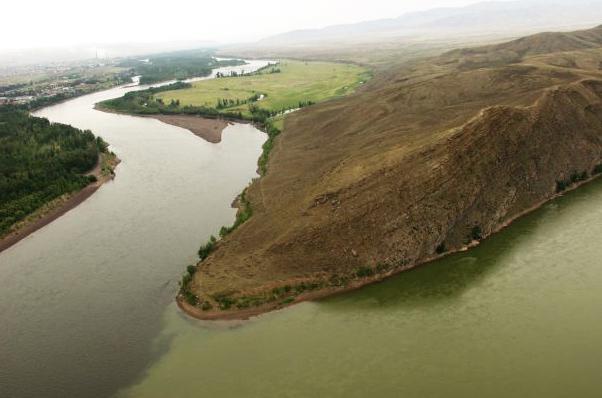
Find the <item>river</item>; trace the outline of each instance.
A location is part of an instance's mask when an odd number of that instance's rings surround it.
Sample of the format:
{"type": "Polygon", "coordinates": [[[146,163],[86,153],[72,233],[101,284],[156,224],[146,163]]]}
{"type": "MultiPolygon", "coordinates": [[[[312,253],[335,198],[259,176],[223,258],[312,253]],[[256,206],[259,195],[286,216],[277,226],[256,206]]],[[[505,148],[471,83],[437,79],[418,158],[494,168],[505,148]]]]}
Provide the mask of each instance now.
{"type": "MultiPolygon", "coordinates": [[[[89,199],[62,217],[0,254],[0,397],[107,397],[132,381],[156,356],[151,340],[161,332],[163,311],[173,300],[178,287],[177,282],[188,264],[195,263],[197,248],[222,226],[233,223],[236,211],[230,206],[234,199],[257,175],[257,161],[266,135],[248,124],[235,124],[226,128],[220,144],[205,142],[188,131],[153,119],[106,113],[94,110],[94,104],[144,87],[121,87],[80,97],[39,111],[35,115],[92,131],[106,139],[122,161],[116,171],[117,179],[104,185],[89,199]]],[[[257,69],[267,63],[251,60],[249,65],[219,69],[223,72],[257,69]]]]}
{"type": "Polygon", "coordinates": [[[226,130],[222,144],[208,144],[188,132],[154,120],[92,112],[92,103],[119,93],[118,89],[81,98],[45,110],[40,114],[103,134],[123,161],[114,180],[73,211],[1,254],[0,395],[10,397],[263,397],[523,397],[600,397],[599,371],[602,367],[602,246],[602,180],[591,183],[544,206],[469,252],[456,254],[358,291],[260,316],[248,322],[204,322],[185,317],[173,303],[177,279],[186,264],[193,262],[198,244],[235,216],[228,204],[255,174],[255,164],[264,136],[249,126],[235,125],[226,130]]]}

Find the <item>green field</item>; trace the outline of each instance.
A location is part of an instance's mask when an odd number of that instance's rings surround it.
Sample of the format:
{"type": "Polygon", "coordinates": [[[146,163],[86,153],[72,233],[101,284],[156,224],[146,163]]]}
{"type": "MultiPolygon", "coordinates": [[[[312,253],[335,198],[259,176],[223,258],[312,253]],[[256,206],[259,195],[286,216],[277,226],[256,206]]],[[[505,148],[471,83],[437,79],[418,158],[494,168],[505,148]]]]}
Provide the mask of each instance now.
{"type": "MultiPolygon", "coordinates": [[[[267,97],[252,103],[260,108],[278,111],[298,107],[299,102],[311,102],[315,103],[348,94],[369,78],[369,73],[367,69],[355,65],[323,62],[308,62],[285,60],[274,68],[280,69],[280,73],[265,73],[239,77],[227,77],[197,82],[190,88],[163,92],[154,96],[167,104],[178,99],[181,106],[200,106],[216,108],[219,100],[245,101],[257,94],[263,94],[267,97]]],[[[228,111],[241,112],[246,115],[250,114],[249,109],[249,104],[239,105],[231,104],[224,109],[228,111]]]]}

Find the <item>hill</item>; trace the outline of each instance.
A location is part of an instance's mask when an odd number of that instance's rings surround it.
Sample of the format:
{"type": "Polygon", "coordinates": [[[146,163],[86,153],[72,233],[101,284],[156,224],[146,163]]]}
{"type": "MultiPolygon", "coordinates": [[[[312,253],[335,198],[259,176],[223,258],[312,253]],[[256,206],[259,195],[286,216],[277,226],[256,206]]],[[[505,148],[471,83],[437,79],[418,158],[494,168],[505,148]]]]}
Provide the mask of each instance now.
{"type": "Polygon", "coordinates": [[[463,7],[439,8],[425,11],[408,13],[398,17],[343,25],[331,26],[319,29],[298,30],[266,38],[259,43],[260,46],[271,46],[285,44],[289,46],[304,43],[338,41],[352,41],[392,37],[425,36],[431,37],[456,35],[457,36],[466,36],[471,34],[494,33],[516,34],[516,32],[531,33],[548,29],[573,28],[595,23],[602,20],[602,0],[522,0],[520,1],[487,1],[463,7]]]}
{"type": "Polygon", "coordinates": [[[464,68],[490,67],[496,65],[513,63],[518,62],[529,56],[599,48],[602,44],[602,25],[592,29],[563,33],[541,33],[500,44],[450,51],[441,57],[442,62],[457,63],[459,67],[464,68]]]}
{"type": "Polygon", "coordinates": [[[516,218],[602,171],[602,49],[600,45],[600,27],[587,31],[538,35],[499,45],[455,51],[436,58],[397,66],[379,73],[356,95],[307,108],[289,116],[269,158],[268,173],[249,187],[244,196],[254,215],[234,232],[215,244],[215,250],[196,268],[189,291],[199,299],[196,308],[179,301],[188,312],[202,318],[242,316],[369,283],[449,253],[474,245],[516,218]]]}

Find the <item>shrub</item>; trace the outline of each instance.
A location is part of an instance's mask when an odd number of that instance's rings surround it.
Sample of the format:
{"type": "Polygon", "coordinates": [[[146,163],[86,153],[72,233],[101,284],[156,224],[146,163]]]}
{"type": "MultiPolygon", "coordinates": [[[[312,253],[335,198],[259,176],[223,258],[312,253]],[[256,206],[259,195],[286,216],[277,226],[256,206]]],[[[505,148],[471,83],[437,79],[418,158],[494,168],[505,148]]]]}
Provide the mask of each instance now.
{"type": "Polygon", "coordinates": [[[373,269],[369,267],[363,266],[365,267],[360,267],[356,272],[356,276],[360,278],[363,278],[373,276],[375,273],[373,269]]]}
{"type": "Polygon", "coordinates": [[[188,285],[192,280],[192,278],[191,274],[187,273],[182,277],[181,286],[182,291],[186,290],[188,285]]]}
{"type": "Polygon", "coordinates": [[[268,140],[264,143],[262,147],[263,151],[260,157],[258,162],[259,170],[261,175],[265,175],[267,171],[267,164],[271,150],[273,149],[275,139],[281,132],[278,128],[273,125],[271,121],[266,121],[264,124],[264,128],[268,136],[268,140]]]}
{"type": "Polygon", "coordinates": [[[446,252],[447,250],[445,243],[444,242],[440,244],[439,244],[436,249],[436,253],[438,254],[442,254],[446,252]]]}
{"type": "Polygon", "coordinates": [[[556,192],[559,193],[565,191],[568,186],[568,184],[566,181],[558,180],[556,182],[556,192]]]}
{"type": "Polygon", "coordinates": [[[294,297],[289,297],[285,299],[280,303],[283,305],[291,304],[292,303],[296,300],[295,299],[294,297]]]}
{"type": "Polygon", "coordinates": [[[196,273],[197,269],[197,267],[193,265],[189,265],[187,268],[187,270],[188,274],[192,276],[193,275],[196,273]]]}
{"type": "Polygon", "coordinates": [[[389,267],[387,264],[383,263],[378,263],[376,267],[376,272],[381,273],[386,271],[390,268],[389,267]]]}
{"type": "Polygon", "coordinates": [[[217,239],[212,235],[207,243],[203,245],[199,248],[198,254],[201,261],[206,259],[213,251],[215,248],[217,241],[217,239]]]}
{"type": "Polygon", "coordinates": [[[226,310],[231,309],[232,305],[236,304],[236,300],[226,295],[222,294],[213,297],[216,302],[217,302],[220,309],[221,310],[226,310]]]}
{"type": "Polygon", "coordinates": [[[193,306],[195,306],[197,305],[199,301],[198,297],[188,290],[185,290],[183,293],[185,299],[187,303],[193,306]]]}
{"type": "Polygon", "coordinates": [[[252,214],[252,208],[250,203],[246,197],[246,188],[241,194],[239,200],[239,211],[237,212],[235,221],[233,225],[229,227],[223,226],[220,230],[219,234],[221,238],[223,238],[231,233],[241,225],[251,218],[252,214]]]}
{"type": "Polygon", "coordinates": [[[471,231],[471,236],[472,240],[480,241],[483,237],[482,236],[482,231],[480,226],[477,225],[473,227],[471,231]]]}
{"type": "Polygon", "coordinates": [[[570,180],[572,184],[586,180],[588,178],[588,174],[585,170],[584,172],[580,173],[575,172],[571,175],[570,180]]]}

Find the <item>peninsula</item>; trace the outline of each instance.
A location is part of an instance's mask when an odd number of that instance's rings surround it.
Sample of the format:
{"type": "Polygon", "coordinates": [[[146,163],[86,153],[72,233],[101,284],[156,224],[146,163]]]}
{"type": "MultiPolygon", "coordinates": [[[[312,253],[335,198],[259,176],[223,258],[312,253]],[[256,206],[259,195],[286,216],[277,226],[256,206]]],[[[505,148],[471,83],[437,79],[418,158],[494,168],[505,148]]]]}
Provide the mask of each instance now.
{"type": "Polygon", "coordinates": [[[301,301],[356,288],[453,252],[474,246],[515,219],[557,196],[598,175],[602,170],[602,27],[570,33],[543,33],[500,44],[451,51],[437,57],[380,68],[373,79],[362,89],[348,97],[313,106],[287,116],[282,134],[274,141],[264,177],[255,181],[244,193],[241,210],[243,220],[233,232],[210,240],[199,252],[202,262],[188,270],[178,302],[187,313],[202,319],[242,318],[301,301]]]}

